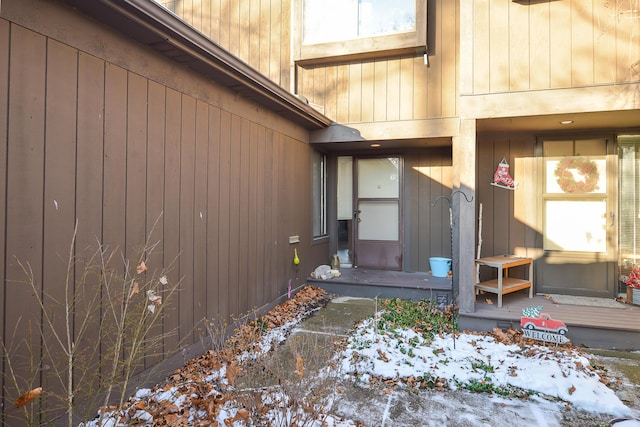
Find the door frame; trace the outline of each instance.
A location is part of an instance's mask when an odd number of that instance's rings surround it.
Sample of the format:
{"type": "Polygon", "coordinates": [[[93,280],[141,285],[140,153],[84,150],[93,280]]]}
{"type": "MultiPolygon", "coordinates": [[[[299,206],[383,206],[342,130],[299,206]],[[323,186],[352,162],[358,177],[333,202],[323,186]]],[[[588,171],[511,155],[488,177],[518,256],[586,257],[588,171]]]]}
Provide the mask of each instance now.
{"type": "Polygon", "coordinates": [[[403,174],[404,162],[403,155],[390,153],[386,154],[360,156],[356,155],[352,156],[353,162],[353,224],[352,231],[353,253],[353,266],[358,267],[402,271],[404,267],[404,179],[403,174]],[[359,197],[358,186],[359,188],[358,165],[360,160],[381,159],[398,158],[398,196],[397,200],[398,206],[398,240],[391,241],[385,240],[362,240],[358,239],[359,229],[358,215],[360,210],[359,205],[361,201],[378,201],[389,200],[393,198],[363,198],[359,197]],[[384,260],[375,263],[363,255],[363,250],[377,251],[380,256],[380,248],[386,254],[384,260]],[[397,264],[387,263],[387,259],[397,258],[397,264]]]}
{"type": "MultiPolygon", "coordinates": [[[[537,137],[536,149],[538,181],[537,199],[538,203],[537,227],[539,237],[537,246],[540,250],[541,256],[535,263],[536,291],[544,293],[573,294],[571,295],[598,297],[613,297],[617,295],[618,255],[618,213],[617,144],[615,135],[608,133],[578,134],[548,135],[537,137]],[[545,217],[545,197],[543,197],[545,181],[545,171],[543,145],[545,141],[589,140],[590,139],[604,139],[606,143],[605,163],[606,167],[606,191],[605,195],[607,202],[604,221],[606,232],[606,249],[604,253],[598,252],[558,251],[544,249],[545,217]],[[602,280],[604,277],[605,282],[602,287],[593,287],[584,281],[602,280]],[[579,281],[586,284],[580,287],[579,281]],[[608,217],[613,212],[613,218],[608,217]]],[[[584,199],[597,199],[597,197],[588,196],[584,199]]]]}

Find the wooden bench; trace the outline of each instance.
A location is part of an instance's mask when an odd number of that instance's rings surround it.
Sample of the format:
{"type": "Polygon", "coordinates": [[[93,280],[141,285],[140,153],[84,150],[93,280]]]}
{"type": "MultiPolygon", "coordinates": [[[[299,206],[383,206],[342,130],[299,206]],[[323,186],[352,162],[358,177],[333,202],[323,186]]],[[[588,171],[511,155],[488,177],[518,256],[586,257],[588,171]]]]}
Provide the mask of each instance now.
{"type": "Polygon", "coordinates": [[[498,294],[498,307],[502,308],[502,295],[529,288],[529,298],[533,298],[533,262],[532,258],[517,257],[509,255],[501,255],[477,259],[475,261],[476,265],[483,265],[497,269],[497,278],[475,284],[475,294],[477,295],[481,290],[487,292],[498,294]],[[515,267],[524,265],[529,265],[528,278],[524,279],[514,278],[509,276],[509,268],[515,267]]]}

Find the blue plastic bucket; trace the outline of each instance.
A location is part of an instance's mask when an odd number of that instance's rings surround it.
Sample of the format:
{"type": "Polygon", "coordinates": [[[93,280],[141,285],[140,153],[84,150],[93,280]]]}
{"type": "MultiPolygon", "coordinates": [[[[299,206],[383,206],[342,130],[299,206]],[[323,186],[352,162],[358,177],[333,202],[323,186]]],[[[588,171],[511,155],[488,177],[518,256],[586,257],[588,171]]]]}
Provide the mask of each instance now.
{"type": "Polygon", "coordinates": [[[451,268],[451,258],[436,257],[432,257],[429,259],[432,273],[433,276],[438,277],[447,277],[449,272],[451,268]]]}

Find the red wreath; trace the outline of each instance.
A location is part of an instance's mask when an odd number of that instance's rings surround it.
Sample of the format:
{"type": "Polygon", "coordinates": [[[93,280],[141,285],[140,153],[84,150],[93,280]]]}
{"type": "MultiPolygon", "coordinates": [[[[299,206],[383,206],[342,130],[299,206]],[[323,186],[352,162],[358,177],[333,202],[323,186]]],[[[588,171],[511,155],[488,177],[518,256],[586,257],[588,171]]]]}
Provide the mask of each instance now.
{"type": "Polygon", "coordinates": [[[599,174],[596,162],[578,157],[569,157],[560,161],[557,166],[554,173],[557,178],[557,182],[561,189],[566,193],[571,193],[580,194],[592,192],[598,188],[597,184],[599,180],[599,174]],[[576,169],[581,176],[582,174],[585,178],[584,182],[576,180],[573,173],[568,169],[576,169]]]}

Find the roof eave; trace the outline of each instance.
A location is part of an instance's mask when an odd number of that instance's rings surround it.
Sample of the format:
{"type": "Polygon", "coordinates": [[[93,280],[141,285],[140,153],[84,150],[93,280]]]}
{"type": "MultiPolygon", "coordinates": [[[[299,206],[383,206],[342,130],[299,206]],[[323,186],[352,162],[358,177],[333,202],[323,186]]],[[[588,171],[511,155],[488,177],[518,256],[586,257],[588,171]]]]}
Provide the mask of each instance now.
{"type": "Polygon", "coordinates": [[[156,50],[175,61],[182,63],[249,99],[253,100],[274,112],[310,130],[323,129],[333,123],[330,119],[247,64],[224,49],[160,5],[150,0],[64,0],[79,10],[156,50]],[[175,52],[180,52],[180,58],[175,52]]]}

